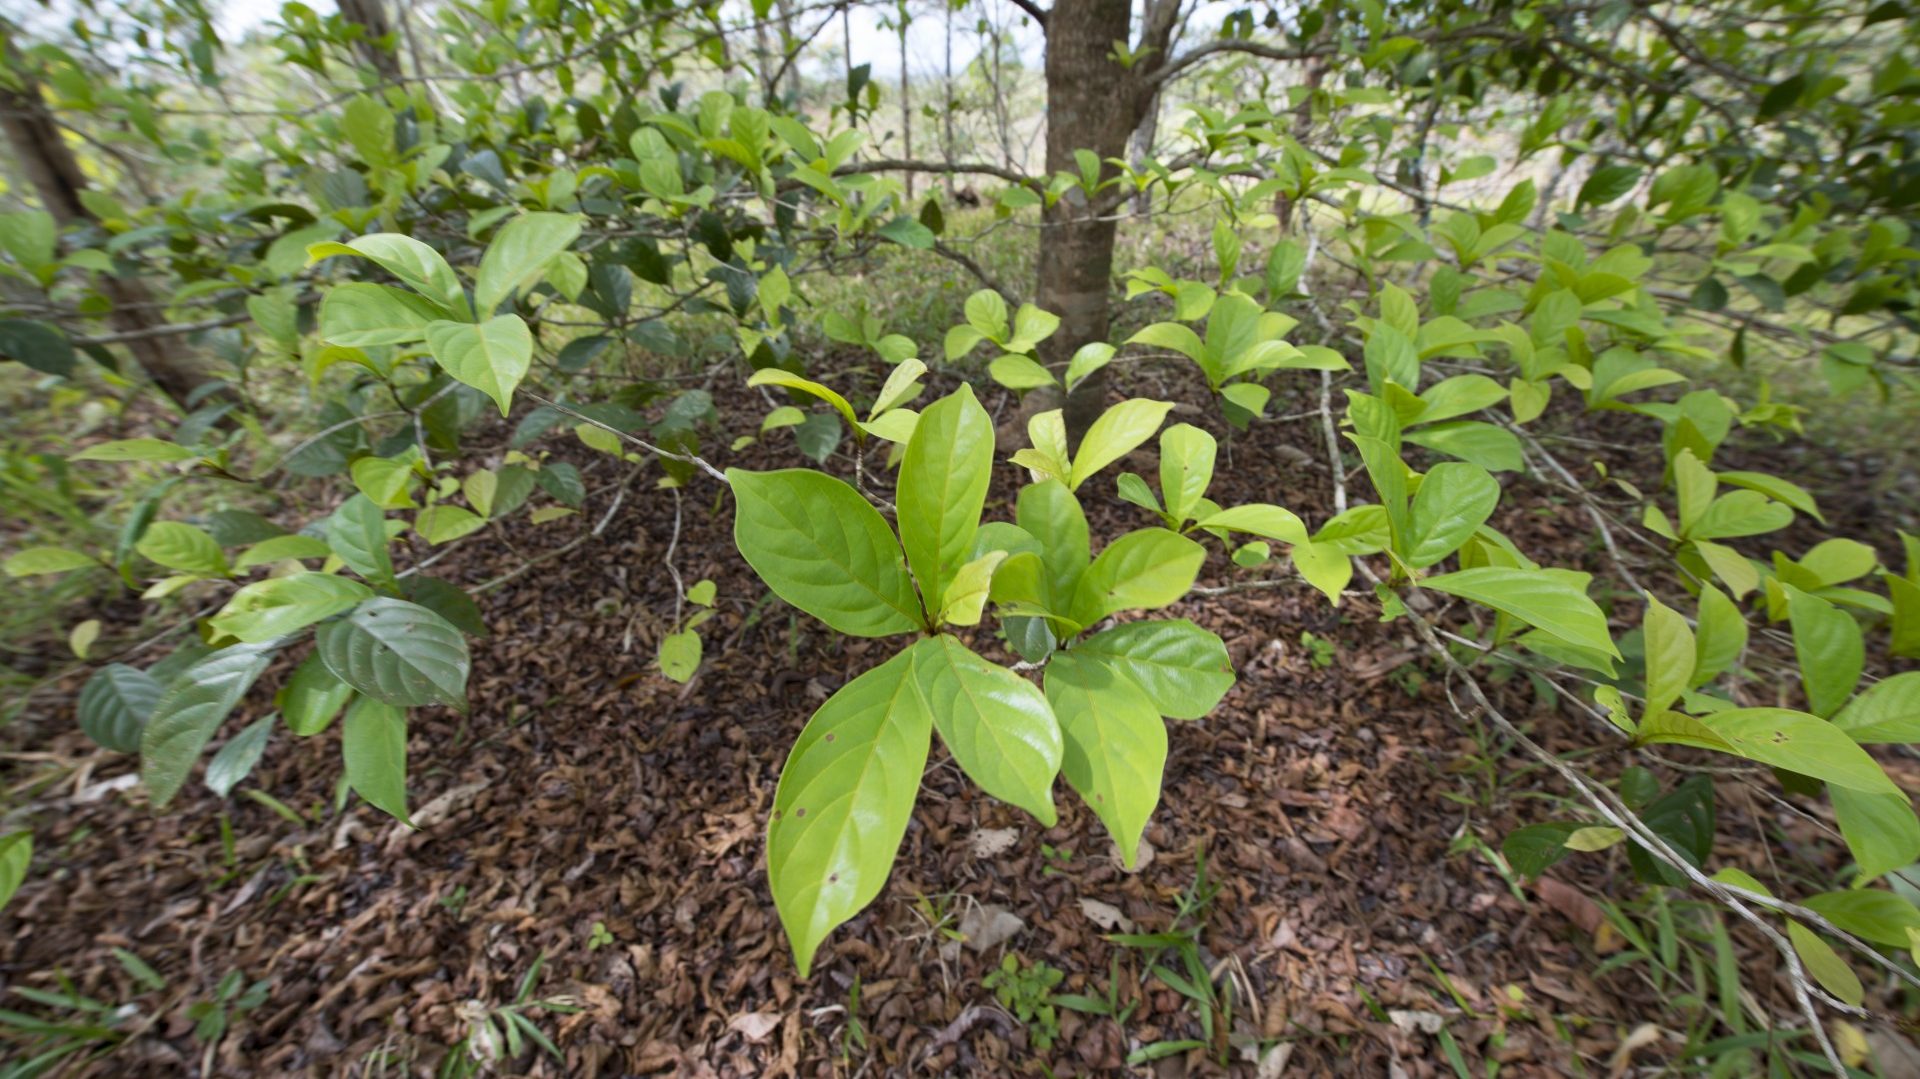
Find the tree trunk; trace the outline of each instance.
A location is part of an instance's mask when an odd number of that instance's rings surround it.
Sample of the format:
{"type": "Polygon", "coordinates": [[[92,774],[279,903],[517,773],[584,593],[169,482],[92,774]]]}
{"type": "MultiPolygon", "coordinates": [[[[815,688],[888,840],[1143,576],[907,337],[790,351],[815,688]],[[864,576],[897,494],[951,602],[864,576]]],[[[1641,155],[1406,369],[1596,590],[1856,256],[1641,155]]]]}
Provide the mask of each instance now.
{"type": "MultiPolygon", "coordinates": [[[[955,160],[955,149],[953,119],[955,106],[953,63],[953,6],[950,2],[945,5],[945,69],[943,135],[943,155],[945,163],[950,169],[955,160]]],[[[956,190],[954,175],[950,170],[945,176],[948,199],[952,201],[956,190]]]]}
{"type": "MultiPolygon", "coordinates": [[[[904,155],[908,159],[913,159],[912,118],[909,84],[907,37],[909,20],[906,5],[903,1],[898,6],[898,37],[900,72],[899,79],[904,155]]],[[[915,175],[909,171],[905,176],[906,199],[910,204],[914,197],[915,175]]]]}
{"type": "Polygon", "coordinates": [[[364,28],[365,34],[358,44],[358,50],[383,83],[397,83],[403,79],[397,52],[382,42],[394,32],[380,0],[339,0],[338,9],[343,18],[364,28]]]}
{"type": "MultiPolygon", "coordinates": [[[[4,57],[20,88],[0,87],[0,121],[16,167],[38,194],[44,209],[64,228],[76,224],[99,224],[79,196],[88,187],[83,172],[45,104],[38,86],[9,44],[4,57]]],[[[132,338],[126,342],[128,350],[160,390],[185,410],[192,391],[209,378],[179,355],[182,349],[155,336],[132,338]]],[[[103,274],[99,278],[100,289],[113,306],[108,321],[119,333],[147,333],[165,325],[152,308],[150,295],[139,282],[103,274]]]]}
{"type": "MultiPolygon", "coordinates": [[[[1122,157],[1140,114],[1136,86],[1129,73],[1108,57],[1115,43],[1130,37],[1130,0],[1058,0],[1048,14],[1045,77],[1047,90],[1046,174],[1080,172],[1074,150],[1087,149],[1104,159],[1122,157]]],[[[1044,212],[1038,262],[1037,305],[1061,318],[1059,330],[1045,343],[1048,361],[1063,362],[1085,343],[1106,340],[1109,328],[1109,299],[1116,226],[1075,187],[1044,212]]],[[[1075,443],[1105,406],[1107,386],[1103,370],[1076,386],[1064,406],[1069,436],[1075,443]]],[[[1102,175],[1112,175],[1112,165],[1105,165],[1102,175]]]]}

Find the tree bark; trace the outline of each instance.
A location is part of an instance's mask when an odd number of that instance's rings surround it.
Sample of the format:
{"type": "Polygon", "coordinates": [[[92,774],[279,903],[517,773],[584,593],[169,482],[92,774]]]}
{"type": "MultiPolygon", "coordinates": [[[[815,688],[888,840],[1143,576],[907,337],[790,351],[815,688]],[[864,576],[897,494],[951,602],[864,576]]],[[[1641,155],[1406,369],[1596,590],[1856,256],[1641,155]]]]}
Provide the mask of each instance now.
{"type": "Polygon", "coordinates": [[[338,9],[343,18],[364,28],[365,34],[358,43],[358,50],[383,83],[398,83],[403,77],[397,52],[383,43],[394,31],[380,0],[339,0],[338,9]]]}
{"type": "MultiPolygon", "coordinates": [[[[900,73],[899,78],[904,154],[909,159],[913,159],[912,122],[909,81],[907,35],[910,20],[904,0],[897,6],[900,73]]],[[[911,203],[914,197],[915,175],[910,172],[905,175],[906,200],[911,203]]]]}
{"type": "MultiPolygon", "coordinates": [[[[953,4],[949,1],[945,6],[945,67],[943,133],[943,154],[946,165],[951,166],[955,159],[955,149],[953,119],[955,106],[953,63],[953,4]]],[[[954,197],[957,189],[953,175],[950,171],[946,177],[947,194],[950,202],[954,197]]]]}
{"type": "MultiPolygon", "coordinates": [[[[0,86],[0,122],[17,169],[37,192],[44,208],[63,229],[74,224],[99,224],[79,196],[88,186],[80,166],[47,107],[38,85],[9,43],[4,58],[17,87],[0,86]]],[[[126,348],[162,392],[184,409],[194,389],[209,380],[206,374],[179,356],[180,346],[154,336],[129,339],[126,348]]],[[[120,333],[148,332],[165,324],[151,305],[150,295],[138,281],[100,274],[100,290],[113,306],[108,321],[120,333]]]]}
{"type": "MultiPolygon", "coordinates": [[[[1102,160],[1125,157],[1129,138],[1154,102],[1154,85],[1147,76],[1160,65],[1176,19],[1179,0],[1162,0],[1149,8],[1141,43],[1156,50],[1129,70],[1110,57],[1115,43],[1131,38],[1131,0],[1058,0],[1047,14],[1045,76],[1047,91],[1046,172],[1079,174],[1075,150],[1090,150],[1102,160]]],[[[1083,345],[1108,338],[1116,221],[1076,187],[1043,213],[1038,262],[1037,305],[1061,317],[1060,329],[1044,344],[1045,358],[1056,363],[1066,360],[1083,345]]],[[[1069,439],[1075,443],[1106,406],[1107,384],[1104,369],[1078,384],[1064,402],[1069,439]]],[[[1102,179],[1116,174],[1112,164],[1102,164],[1102,179]]]]}

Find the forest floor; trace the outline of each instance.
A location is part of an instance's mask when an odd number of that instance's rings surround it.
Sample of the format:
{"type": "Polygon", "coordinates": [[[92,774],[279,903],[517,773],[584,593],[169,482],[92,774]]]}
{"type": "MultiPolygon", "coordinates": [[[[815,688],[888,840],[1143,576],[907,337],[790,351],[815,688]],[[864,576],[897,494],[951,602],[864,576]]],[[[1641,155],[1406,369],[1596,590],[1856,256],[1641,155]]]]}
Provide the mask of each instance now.
{"type": "MultiPolygon", "coordinates": [[[[1228,642],[1240,681],[1210,717],[1172,726],[1165,787],[1141,869],[1124,872],[1097,820],[1063,785],[1053,829],[979,793],[937,745],[896,869],[873,907],[831,936],[809,981],[797,978],[767,887],[761,836],[782,759],[809,714],[832,690],[881,659],[891,642],[841,641],[766,595],[732,548],[730,501],[700,479],[674,504],[646,471],[634,482],[601,535],[480,595],[491,636],[475,642],[469,714],[424,708],[413,713],[409,782],[416,832],[356,801],[336,813],[337,728],[309,741],[277,736],[249,782],[287,807],[190,788],[164,815],[148,808],[131,758],[98,750],[74,729],[70,704],[83,676],[51,688],[13,730],[4,780],[35,808],[35,871],[0,920],[0,985],[56,990],[60,976],[93,1000],[133,1003],[149,1021],[85,1074],[196,1075],[208,1044],[195,1038],[195,1017],[232,971],[268,985],[211,1051],[214,1074],[420,1074],[465,1034],[474,1010],[506,1005],[541,956],[533,998],[570,997],[578,1011],[525,1010],[566,1059],[530,1046],[503,1074],[594,1076],[1317,1074],[1491,1075],[1567,1074],[1673,1060],[1680,1035],[1645,1028],[1677,990],[1635,963],[1593,973],[1626,945],[1595,899],[1638,894],[1621,849],[1565,860],[1534,884],[1510,880],[1491,853],[1514,826],[1571,814],[1549,776],[1452,704],[1446,676],[1369,594],[1349,594],[1337,610],[1296,579],[1211,555],[1200,584],[1235,591],[1190,597],[1166,613],[1211,627],[1228,642]],[[675,607],[668,548],[685,579],[717,581],[720,613],[704,628],[707,661],[686,687],[660,676],[651,659],[675,607]],[[1011,1017],[981,981],[1007,962],[1063,972],[1052,992],[1117,1001],[1124,1020],[1057,1008],[1058,1037],[1011,1017]],[[1169,932],[1166,951],[1108,937],[1169,932]],[[144,984],[114,950],[133,952],[158,974],[144,984]]],[[[1223,445],[1218,502],[1277,501],[1315,522],[1331,513],[1332,486],[1311,376],[1270,405],[1271,420],[1223,445]]],[[[584,466],[593,496],[571,524],[534,527],[522,519],[447,551],[434,572],[473,587],[558,548],[602,520],[625,466],[558,437],[549,443],[584,466]]],[[[1537,479],[1507,475],[1518,497],[1495,522],[1538,560],[1608,572],[1585,508],[1537,479]]],[[[1543,744],[1613,776],[1630,756],[1592,720],[1509,667],[1490,691],[1543,744]]],[[[1756,836],[1810,829],[1731,772],[1720,775],[1721,861],[1778,880],[1756,836]]],[[[1884,505],[1855,496],[1872,461],[1805,459],[1786,474],[1814,478],[1836,532],[1889,540],[1893,521],[1884,505]]],[[[1651,423],[1557,407],[1538,428],[1611,443],[1645,439],[1651,423]]],[[[1656,490],[1657,445],[1570,448],[1570,468],[1595,457],[1656,490]]],[[[1148,523],[1112,495],[1111,472],[1082,491],[1097,538],[1148,523]]],[[[1767,950],[1735,935],[1758,1006],[1792,1025],[1767,950]]],[[[1183,373],[1129,389],[1186,401],[1176,418],[1229,434],[1183,373]]],[[[804,463],[779,435],[719,460],[755,469],[804,463]]],[[[1782,451],[1737,434],[1727,467],[1764,467],[1782,451]]],[[[1001,463],[987,517],[1009,520],[1015,470],[1001,463]]],[[[272,671],[229,727],[271,710],[272,671]]],[[[735,416],[713,446],[753,430],[755,417],[735,416]]],[[[1920,770],[1901,760],[1895,778],[1920,787],[1920,770]]],[[[983,631],[975,647],[1005,655],[983,631]]]]}

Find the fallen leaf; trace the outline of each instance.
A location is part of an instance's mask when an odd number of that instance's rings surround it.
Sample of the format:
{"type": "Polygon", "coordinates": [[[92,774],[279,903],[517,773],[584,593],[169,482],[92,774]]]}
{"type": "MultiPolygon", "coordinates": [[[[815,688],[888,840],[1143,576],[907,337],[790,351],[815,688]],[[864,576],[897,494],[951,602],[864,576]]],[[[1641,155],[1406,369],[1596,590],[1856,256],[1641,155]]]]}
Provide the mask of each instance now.
{"type": "Polygon", "coordinates": [[[1134,930],[1134,923],[1119,909],[1109,904],[1089,898],[1081,898],[1078,903],[1087,918],[1102,929],[1130,933],[1134,930]]]}
{"type": "Polygon", "coordinates": [[[780,1024],[781,1016],[777,1013],[769,1011],[755,1011],[734,1016],[728,1023],[728,1028],[743,1035],[748,1042],[756,1044],[763,1043],[780,1024]]]}
{"type": "Polygon", "coordinates": [[[977,830],[970,835],[967,842],[970,854],[976,859],[984,860],[993,858],[1010,849],[1017,842],[1018,830],[1011,828],[977,830]]]}
{"type": "Polygon", "coordinates": [[[1540,878],[1534,882],[1534,888],[1540,899],[1551,908],[1561,914],[1590,936],[1596,933],[1604,922],[1604,915],[1598,906],[1581,891],[1563,882],[1550,878],[1540,878]]]}
{"type": "Polygon", "coordinates": [[[1393,1025],[1404,1033],[1412,1033],[1417,1031],[1430,1035],[1437,1035],[1446,1026],[1446,1017],[1438,1013],[1412,1010],[1390,1010],[1388,1016],[1393,1025]]]}
{"type": "Polygon", "coordinates": [[[991,905],[976,905],[969,908],[960,920],[959,929],[965,940],[966,947],[977,953],[984,952],[1012,938],[1025,928],[1024,921],[1004,908],[991,905]]]}

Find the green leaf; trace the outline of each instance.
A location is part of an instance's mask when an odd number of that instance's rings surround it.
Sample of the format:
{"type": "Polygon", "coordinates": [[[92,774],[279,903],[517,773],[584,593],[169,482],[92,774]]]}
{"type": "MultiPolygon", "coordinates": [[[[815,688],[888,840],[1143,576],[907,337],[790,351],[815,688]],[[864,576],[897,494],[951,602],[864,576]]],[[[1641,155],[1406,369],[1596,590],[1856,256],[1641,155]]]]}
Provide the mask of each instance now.
{"type": "Polygon", "coordinates": [[[1834,724],[1861,744],[1882,744],[1920,742],[1920,671],[1910,671],[1893,675],[1873,684],[1849,702],[1833,719],[1834,724]]]}
{"type": "Polygon", "coordinates": [[[342,724],[342,753],[346,780],[350,787],[370,804],[403,822],[408,822],[406,791],[407,730],[405,710],[375,699],[361,696],[347,711],[342,724]]]}
{"type": "Polygon", "coordinates": [[[939,602],[969,556],[990,481],[995,438],[992,421],[964,383],[957,391],[924,409],[902,458],[895,498],[901,546],[929,607],[939,602]]]}
{"type": "Polygon", "coordinates": [[[1920,928],[1920,911],[1908,899],[1889,891],[1874,889],[1855,889],[1822,893],[1803,899],[1800,904],[1822,915],[1842,930],[1877,944],[1903,949],[1908,946],[1907,928],[1920,928]]]}
{"type": "Polygon", "coordinates": [[[389,540],[383,511],[364,495],[356,494],[341,505],[326,521],[325,532],[329,548],[348,567],[365,579],[390,588],[395,584],[395,574],[389,551],[389,540]]]}
{"type": "Polygon", "coordinates": [[[1056,610],[1067,605],[1090,562],[1090,538],[1089,527],[1079,502],[1062,481],[1050,479],[1023,487],[1017,497],[1016,518],[1018,525],[1042,545],[1041,559],[1045,568],[1051,607],[1056,610]]]}
{"type": "Polygon", "coordinates": [[[912,658],[914,681],[944,742],[964,772],[989,795],[1028,811],[1049,828],[1057,821],[1050,790],[1060,767],[1063,749],[1060,728],[1040,688],[1014,672],[981,658],[952,636],[943,634],[918,642],[908,653],[912,658]]]}
{"type": "Polygon", "coordinates": [[[912,217],[900,216],[888,222],[877,230],[878,234],[903,246],[916,249],[931,249],[935,243],[935,236],[931,229],[912,217]]]}
{"type": "Polygon", "coordinates": [[[1864,667],[1864,641],[1859,625],[1851,614],[1820,598],[1790,589],[1788,608],[1801,679],[1811,711],[1821,717],[1833,715],[1850,697],[1864,667]]]}
{"type": "Polygon", "coordinates": [[[1159,715],[1175,719],[1192,720],[1202,718],[1215,707],[1236,681],[1230,657],[1219,636],[1184,619],[1180,620],[1149,620],[1125,623],[1092,635],[1072,647],[1072,654],[1104,663],[1122,674],[1139,689],[1159,715]]]}
{"type": "Polygon", "coordinates": [[[852,427],[861,428],[857,416],[851,405],[841,394],[822,384],[809,380],[780,368],[768,367],[755,372],[748,379],[748,386],[776,385],[805,392],[829,403],[852,427]]]}
{"type": "Polygon", "coordinates": [[[1172,407],[1172,403],[1140,399],[1128,399],[1106,410],[1089,428],[1082,439],[1072,463],[1069,487],[1075,490],[1094,474],[1125,455],[1153,436],[1172,407]]]}
{"type": "Polygon", "coordinates": [[[697,631],[689,629],[664,636],[660,641],[657,652],[657,661],[663,674],[673,681],[684,684],[690,679],[700,664],[703,648],[702,642],[697,631]]]}
{"type": "Polygon", "coordinates": [[[944,337],[943,348],[945,358],[949,361],[957,360],[975,348],[983,341],[987,339],[985,335],[970,325],[958,325],[951,328],[944,337]]]}
{"type": "Polygon", "coordinates": [[[581,219],[575,215],[537,212],[515,218],[500,229],[484,254],[476,277],[474,295],[476,309],[483,317],[491,314],[501,302],[538,277],[557,255],[571,247],[581,233],[581,219]]]}
{"type": "Polygon", "coordinates": [[[1428,578],[1420,582],[1421,586],[1465,598],[1508,614],[1570,644],[1620,658],[1609,633],[1605,616],[1573,579],[1581,575],[1486,566],[1428,578]]]}
{"type": "Polygon", "coordinates": [[[1305,526],[1295,514],[1279,506],[1255,503],[1231,508],[1207,515],[1196,522],[1195,527],[1208,530],[1219,529],[1242,532],[1293,545],[1306,544],[1309,540],[1305,526]]]}
{"type": "Polygon", "coordinates": [[[351,254],[366,257],[390,272],[416,291],[448,311],[465,312],[467,303],[463,288],[457,276],[441,255],[430,246],[409,236],[396,233],[377,233],[360,237],[342,244],[329,242],[310,245],[308,249],[309,264],[334,255],[351,254]]]}
{"type": "Polygon", "coordinates": [[[1826,523],[1813,497],[1803,488],[1786,480],[1764,473],[1745,471],[1731,471],[1718,473],[1718,480],[1729,485],[1755,491],[1804,513],[1819,522],[1826,523]]]}
{"type": "Polygon", "coordinates": [[[1200,338],[1191,328],[1176,322],[1161,322],[1148,325],[1129,338],[1126,344],[1140,344],[1175,351],[1204,366],[1207,355],[1207,348],[1200,338]]]}
{"type": "Polygon", "coordinates": [[[155,808],[164,808],[178,792],[211,737],[271,660],[273,644],[242,644],[217,651],[186,669],[167,687],[156,704],[141,737],[141,773],[155,808]]]}
{"type": "Polygon", "coordinates": [[[143,670],[114,662],[95,672],[83,686],[77,700],[77,718],[82,731],[98,745],[123,753],[134,753],[140,750],[142,733],[163,692],[161,683],[143,670]]]}
{"type": "Polygon", "coordinates": [[[1696,644],[1693,633],[1682,616],[1649,594],[1643,622],[1643,633],[1646,669],[1646,700],[1644,715],[1654,715],[1666,710],[1690,687],[1696,658],[1696,644]]]}
{"type": "MultiPolygon", "coordinates": [[[[1636,744],[1680,744],[1719,752],[1732,753],[1738,752],[1731,742],[1699,719],[1677,712],[1667,711],[1645,713],[1635,738],[1636,744]]],[[[1604,691],[1613,687],[1601,687],[1604,691]]]]}
{"type": "Polygon", "coordinates": [[[427,332],[429,324],[445,317],[446,313],[424,297],[389,286],[363,282],[350,282],[331,287],[321,301],[318,320],[318,333],[323,340],[339,346],[362,347],[410,343],[421,339],[427,332]]]}
{"type": "Polygon", "coordinates": [[[1515,875],[1526,878],[1538,878],[1548,868],[1563,858],[1566,852],[1566,840],[1581,826],[1565,822],[1547,822],[1523,827],[1508,834],[1502,844],[1502,852],[1515,875]]]}
{"type": "Polygon", "coordinates": [[[0,359],[13,359],[36,371],[61,377],[70,377],[76,362],[73,346],[67,337],[55,327],[40,321],[20,319],[0,319],[0,359]]]}
{"type": "Polygon", "coordinates": [[[237,591],[211,622],[215,630],[248,643],[260,643],[281,637],[350,609],[374,594],[370,588],[356,581],[331,574],[305,573],[253,582],[237,591]]]}
{"type": "Polygon", "coordinates": [[[1337,545],[1325,542],[1294,544],[1288,552],[1289,559],[1303,578],[1337,607],[1343,592],[1352,579],[1353,569],[1352,557],[1337,545]]]}
{"type": "Polygon", "coordinates": [[[102,563],[79,550],[64,547],[42,546],[24,549],[9,557],[4,564],[4,571],[9,578],[63,573],[81,569],[98,568],[102,563]]]}
{"type": "Polygon", "coordinates": [[[1600,166],[1592,171],[1580,188],[1576,198],[1576,207],[1602,206],[1617,200],[1632,190],[1640,179],[1641,171],[1637,166],[1618,164],[1600,166]]]}
{"type": "Polygon", "coordinates": [[[1844,1003],[1858,1007],[1864,999],[1864,989],[1856,976],[1841,956],[1823,939],[1796,921],[1789,919],[1787,923],[1788,937],[1808,973],[1823,987],[1844,1003]]]}
{"type": "Polygon", "coordinates": [[[781,921],[791,941],[801,977],[808,976],[815,953],[828,934],[871,902],[883,887],[907,827],[930,746],[932,718],[914,679],[914,657],[910,649],[854,679],[829,698],[809,719],[782,768],[768,830],[767,859],[769,883],[781,921]]]}
{"type": "Polygon", "coordinates": [[[503,417],[510,413],[513,391],[531,368],[532,339],[526,323],[517,316],[509,314],[496,317],[478,325],[440,320],[429,323],[425,331],[430,352],[437,363],[457,380],[485,393],[497,403],[503,417]]]}
{"type": "Polygon", "coordinates": [[[420,513],[415,522],[415,530],[431,544],[436,545],[448,542],[474,532],[485,526],[485,519],[461,507],[443,503],[435,505],[420,513]]]}
{"type": "Polygon", "coordinates": [[[1709,584],[1703,584],[1699,600],[1698,625],[1693,673],[1688,688],[1694,688],[1706,684],[1737,662],[1747,643],[1749,630],[1739,607],[1721,591],[1709,584]]]}
{"type": "Polygon", "coordinates": [[[275,716],[269,715],[249,725],[223,745],[209,762],[204,779],[207,786],[219,798],[226,798],[234,788],[251,773],[263,754],[273,729],[275,716]]]}
{"type": "MultiPolygon", "coordinates": [[[[969,327],[985,338],[1002,344],[1009,339],[1008,315],[1005,301],[998,293],[990,289],[981,289],[970,295],[964,304],[964,316],[969,327]]],[[[949,334],[949,359],[954,358],[951,349],[953,337],[949,334]]]]}
{"type": "Polygon", "coordinates": [[[1161,528],[1149,528],[1126,533],[1104,548],[1081,576],[1070,603],[1070,615],[1082,625],[1089,625],[1114,612],[1133,609],[1157,609],[1177,601],[1190,589],[1206,556],[1206,550],[1191,539],[1161,528]]]}
{"type": "Polygon", "coordinates": [[[354,694],[353,688],[341,680],[328,669],[322,657],[316,651],[304,660],[276,696],[276,705],[291,732],[300,737],[309,737],[325,730],[354,694]]]}
{"type": "Polygon", "coordinates": [[[1920,816],[1916,816],[1911,800],[1906,794],[1870,793],[1829,785],[1828,789],[1837,824],[1858,868],[1856,884],[1863,884],[1920,860],[1920,816]]]}
{"type": "Polygon", "coordinates": [[[1114,346],[1101,342],[1092,342],[1080,347],[1070,359],[1063,378],[1066,388],[1071,389],[1087,377],[1110,363],[1117,351],[1114,346]]]}
{"type": "Polygon", "coordinates": [[[1746,758],[1825,781],[1833,785],[1866,792],[1895,793],[1899,790],[1876,762],[1843,731],[1817,716],[1781,708],[1740,708],[1720,712],[1705,718],[1706,725],[1733,745],[1735,752],[1746,758]]]}
{"type": "Polygon", "coordinates": [[[413,508],[416,504],[411,493],[412,487],[419,482],[419,475],[415,468],[418,457],[417,448],[409,447],[410,451],[397,457],[364,456],[353,461],[350,466],[350,475],[356,488],[383,509],[413,508]]]}
{"type": "MultiPolygon", "coordinates": [[[[1001,550],[991,550],[962,565],[942,594],[938,623],[944,625],[975,625],[979,623],[993,583],[996,569],[1008,557],[1008,552],[1001,550]]],[[[1029,555],[1029,565],[1037,563],[1037,557],[1029,555]]]]}
{"type": "Polygon", "coordinates": [[[235,561],[235,568],[242,571],[285,560],[301,561],[326,558],[332,551],[326,542],[308,535],[290,534],[266,539],[247,548],[235,561]]]}
{"type": "Polygon", "coordinates": [[[885,521],[854,489],[842,481],[811,470],[788,470],[760,473],[729,468],[727,476],[736,499],[735,542],[743,557],[777,596],[841,632],[863,637],[878,637],[924,629],[926,621],[908,575],[906,560],[885,521]]]}
{"type": "Polygon", "coordinates": [[[1426,473],[1412,501],[1404,562],[1417,570],[1434,565],[1453,553],[1486,522],[1499,501],[1500,485],[1486,470],[1474,464],[1450,462],[1435,465],[1426,473]]]}
{"type": "Polygon", "coordinates": [[[1522,470],[1525,463],[1518,438],[1506,429],[1478,421],[1450,421],[1416,428],[1403,434],[1404,441],[1474,464],[1493,472],[1522,470]]]}
{"type": "Polygon", "coordinates": [[[1193,516],[1194,510],[1210,486],[1216,462],[1217,442],[1208,432],[1188,424],[1176,424],[1161,433],[1160,485],[1169,515],[1177,522],[1183,522],[1193,516]]]}
{"type": "Polygon", "coordinates": [[[218,544],[210,534],[197,527],[179,522],[164,521],[151,524],[136,545],[137,552],[157,564],[184,573],[212,577],[225,575],[228,571],[227,562],[218,544]]]}
{"type": "Polygon", "coordinates": [[[362,602],[348,617],[322,625],[317,634],[318,651],[330,671],[361,694],[401,708],[442,702],[464,712],[466,683],[470,667],[467,643],[461,633],[441,616],[422,606],[395,598],[379,597],[362,602]]]}
{"type": "Polygon", "coordinates": [[[33,848],[31,832],[23,830],[0,837],[0,909],[4,908],[25,880],[31,861],[33,848]]]}
{"type": "Polygon", "coordinates": [[[1060,725],[1064,743],[1061,772],[1106,827],[1120,851],[1124,866],[1132,870],[1146,825],[1160,797],[1168,743],[1164,722],[1136,684],[1111,666],[1075,650],[1055,656],[1045,668],[1045,694],[1060,725]]]}
{"type": "Polygon", "coordinates": [[[1031,304],[1022,304],[1015,314],[1012,334],[1005,346],[1011,352],[1026,352],[1032,350],[1041,341],[1051,336],[1057,329],[1060,323],[1059,317],[1031,304]]]}
{"type": "Polygon", "coordinates": [[[1792,524],[1793,510],[1786,505],[1772,501],[1758,492],[1750,490],[1737,490],[1714,499],[1697,523],[1682,533],[1688,538],[1698,541],[1758,535],[1778,530],[1792,524]]]}
{"type": "Polygon", "coordinates": [[[1028,356],[1009,353],[1001,356],[989,364],[989,375],[999,384],[1013,390],[1022,391],[1057,385],[1058,381],[1050,371],[1028,356]]]}

